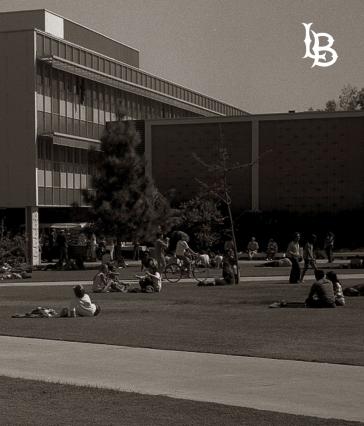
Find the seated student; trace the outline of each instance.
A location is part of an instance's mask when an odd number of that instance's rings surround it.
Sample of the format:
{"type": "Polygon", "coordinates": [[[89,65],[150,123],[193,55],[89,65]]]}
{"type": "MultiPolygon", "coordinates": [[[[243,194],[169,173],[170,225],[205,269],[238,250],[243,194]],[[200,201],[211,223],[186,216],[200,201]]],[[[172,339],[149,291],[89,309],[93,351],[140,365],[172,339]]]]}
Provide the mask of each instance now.
{"type": "Polygon", "coordinates": [[[345,300],[342,287],[340,282],[338,279],[337,275],[334,271],[330,271],[326,273],[326,278],[332,282],[334,290],[335,298],[335,304],[338,306],[344,306],[345,304],[345,300]]]}
{"type": "Polygon", "coordinates": [[[109,272],[109,268],[107,264],[102,264],[99,271],[93,279],[92,291],[95,293],[108,292],[126,292],[126,287],[125,289],[126,284],[120,282],[120,284],[114,281],[113,277],[115,277],[115,272],[109,272]]]}
{"type": "Polygon", "coordinates": [[[255,238],[253,236],[248,244],[247,249],[249,260],[252,260],[254,256],[255,255],[256,255],[259,249],[259,245],[255,238]]]}
{"type": "Polygon", "coordinates": [[[160,292],[162,288],[162,279],[160,274],[158,271],[158,267],[156,261],[153,259],[151,259],[148,264],[148,268],[145,272],[145,276],[136,275],[136,277],[140,279],[139,282],[141,288],[141,292],[145,292],[149,293],[156,292],[160,292]]]}
{"type": "Polygon", "coordinates": [[[92,303],[89,295],[85,291],[84,287],[81,285],[76,285],[73,289],[75,297],[75,300],[71,303],[70,308],[71,315],[78,316],[86,317],[97,316],[101,310],[99,305],[92,303]]]}
{"type": "Polygon", "coordinates": [[[225,254],[223,258],[222,271],[222,278],[217,278],[212,282],[209,281],[205,282],[202,281],[197,284],[199,286],[222,286],[231,285],[235,283],[236,281],[236,275],[234,269],[234,260],[230,255],[226,254],[225,254]]]}
{"type": "Polygon", "coordinates": [[[332,282],[325,278],[325,273],[321,270],[315,270],[315,275],[316,281],[312,285],[309,295],[305,302],[307,307],[312,308],[336,308],[334,290],[332,282]]]}
{"type": "Polygon", "coordinates": [[[92,291],[95,293],[108,292],[110,288],[111,284],[111,281],[108,276],[108,267],[106,264],[102,264],[98,273],[94,276],[93,280],[92,291]]]}

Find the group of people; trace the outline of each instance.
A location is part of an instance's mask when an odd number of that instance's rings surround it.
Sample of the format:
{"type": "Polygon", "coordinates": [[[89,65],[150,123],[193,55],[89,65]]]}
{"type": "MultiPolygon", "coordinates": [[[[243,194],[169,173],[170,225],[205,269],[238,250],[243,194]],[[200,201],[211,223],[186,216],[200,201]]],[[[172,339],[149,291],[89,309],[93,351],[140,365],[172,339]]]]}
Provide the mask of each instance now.
{"type": "MultiPolygon", "coordinates": [[[[315,234],[311,234],[307,239],[301,251],[300,243],[301,237],[300,233],[296,232],[292,240],[289,244],[286,253],[286,257],[291,263],[291,270],[289,280],[289,282],[294,284],[303,282],[306,273],[309,268],[317,271],[316,257],[315,253],[316,251],[317,237],[315,234]],[[304,260],[304,265],[301,272],[300,260],[304,260]]],[[[325,248],[328,258],[330,264],[333,260],[333,256],[334,234],[330,231],[325,238],[325,248]]]]}

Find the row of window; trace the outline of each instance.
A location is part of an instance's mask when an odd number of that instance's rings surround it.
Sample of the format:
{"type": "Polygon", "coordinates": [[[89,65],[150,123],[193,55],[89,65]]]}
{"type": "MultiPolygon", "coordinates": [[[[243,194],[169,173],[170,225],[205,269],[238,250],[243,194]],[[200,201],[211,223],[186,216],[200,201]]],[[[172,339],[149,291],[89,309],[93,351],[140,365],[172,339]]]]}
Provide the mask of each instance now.
{"type": "Polygon", "coordinates": [[[242,115],[242,111],[238,109],[189,90],[175,84],[147,74],[137,69],[121,63],[106,58],[100,55],[72,45],[66,42],[55,39],[50,36],[37,32],[37,56],[41,58],[53,55],[98,71],[139,85],[197,105],[229,116],[242,115]]]}
{"type": "Polygon", "coordinates": [[[37,110],[47,113],[52,113],[69,118],[103,125],[108,121],[116,121],[119,111],[127,111],[127,118],[132,119],[163,118],[172,118],[198,115],[176,107],[129,93],[58,70],[52,68],[48,65],[43,63],[37,63],[37,110]]]}
{"type": "Polygon", "coordinates": [[[81,206],[87,206],[87,203],[85,203],[81,190],[77,189],[66,189],[60,188],[42,187],[38,187],[38,204],[41,206],[69,206],[75,203],[81,206]]]}

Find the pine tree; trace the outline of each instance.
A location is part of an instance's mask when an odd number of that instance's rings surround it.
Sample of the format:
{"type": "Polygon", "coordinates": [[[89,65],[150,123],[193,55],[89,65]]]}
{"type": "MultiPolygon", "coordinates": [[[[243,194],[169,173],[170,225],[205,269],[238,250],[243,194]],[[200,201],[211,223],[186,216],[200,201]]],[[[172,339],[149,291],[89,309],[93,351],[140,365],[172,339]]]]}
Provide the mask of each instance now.
{"type": "Polygon", "coordinates": [[[159,194],[151,180],[145,173],[144,158],[137,153],[136,149],[140,142],[139,134],[137,133],[133,122],[119,120],[107,125],[101,140],[101,152],[95,152],[96,174],[93,178],[93,192],[84,194],[86,200],[91,206],[91,219],[97,232],[123,240],[136,241],[148,241],[152,239],[157,231],[161,230],[161,225],[168,223],[169,209],[167,201],[159,194]]]}

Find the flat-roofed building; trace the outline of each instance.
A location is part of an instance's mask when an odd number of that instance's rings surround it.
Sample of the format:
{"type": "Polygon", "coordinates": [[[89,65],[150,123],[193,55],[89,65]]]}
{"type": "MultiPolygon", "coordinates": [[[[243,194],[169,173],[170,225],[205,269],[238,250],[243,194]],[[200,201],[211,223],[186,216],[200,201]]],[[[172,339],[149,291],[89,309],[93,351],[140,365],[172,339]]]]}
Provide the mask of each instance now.
{"type": "Polygon", "coordinates": [[[233,202],[232,206],[235,211],[253,210],[269,212],[280,212],[318,214],[364,210],[364,112],[306,112],[300,113],[251,115],[243,117],[228,117],[190,118],[174,120],[148,120],[144,122],[145,148],[148,170],[162,194],[172,190],[178,201],[188,200],[203,189],[195,179],[205,182],[216,180],[216,173],[209,172],[195,157],[199,157],[204,163],[214,164],[218,163],[219,149],[225,148],[229,156],[228,164],[232,166],[247,164],[249,166],[230,172],[228,178],[233,202]]]}
{"type": "MultiPolygon", "coordinates": [[[[227,104],[151,74],[139,68],[139,52],[135,49],[44,9],[18,12],[0,13],[0,49],[2,56],[0,71],[0,156],[2,163],[0,170],[0,209],[25,208],[30,258],[33,264],[39,263],[38,237],[39,211],[49,215],[76,202],[80,205],[84,205],[81,194],[84,189],[92,191],[91,177],[94,173],[94,166],[88,148],[93,147],[98,149],[105,122],[115,120],[120,109],[126,111],[128,119],[141,119],[210,116],[233,116],[246,115],[246,112],[227,104]]],[[[61,213],[58,221],[63,222],[61,213]]]]}

